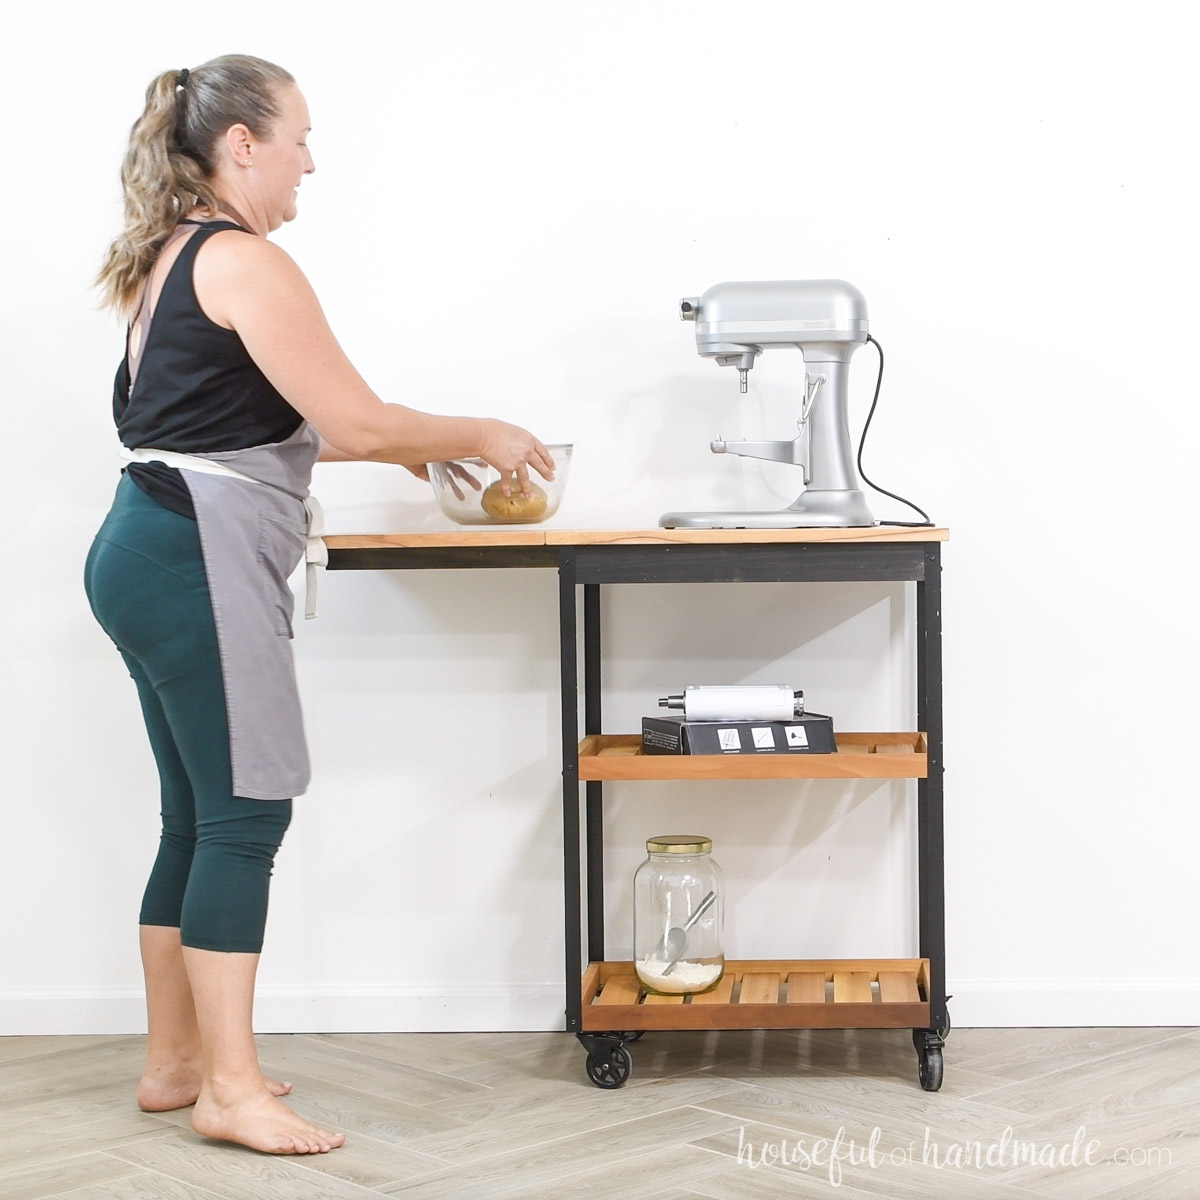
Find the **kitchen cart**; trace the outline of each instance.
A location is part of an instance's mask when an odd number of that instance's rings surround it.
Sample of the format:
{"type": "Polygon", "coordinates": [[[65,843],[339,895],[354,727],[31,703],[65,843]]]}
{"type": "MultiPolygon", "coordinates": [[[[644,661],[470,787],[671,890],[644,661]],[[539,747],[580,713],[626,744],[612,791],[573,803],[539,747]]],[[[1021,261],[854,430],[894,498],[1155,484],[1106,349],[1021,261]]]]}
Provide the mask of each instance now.
{"type": "Polygon", "coordinates": [[[550,567],[558,571],[562,715],[566,1026],[586,1049],[586,1073],[598,1087],[620,1087],[631,1073],[630,1043],[649,1030],[911,1028],[922,1088],[936,1091],[942,1082],[944,1041],[950,1028],[945,989],[940,550],[949,533],[937,528],[869,527],[860,529],[564,531],[495,526],[481,531],[328,537],[331,569],[550,567]],[[729,960],[719,985],[708,993],[681,996],[647,995],[629,961],[610,961],[604,956],[602,790],[609,780],[808,779],[913,779],[917,780],[919,957],[901,959],[729,960]],[[605,733],[602,724],[600,619],[603,586],[625,583],[735,582],[912,581],[916,588],[917,731],[836,734],[837,753],[826,755],[644,756],[639,733],[605,733]],[[586,961],[583,956],[582,918],[586,912],[586,961]],[[582,625],[578,618],[578,590],[583,589],[582,625]]]}

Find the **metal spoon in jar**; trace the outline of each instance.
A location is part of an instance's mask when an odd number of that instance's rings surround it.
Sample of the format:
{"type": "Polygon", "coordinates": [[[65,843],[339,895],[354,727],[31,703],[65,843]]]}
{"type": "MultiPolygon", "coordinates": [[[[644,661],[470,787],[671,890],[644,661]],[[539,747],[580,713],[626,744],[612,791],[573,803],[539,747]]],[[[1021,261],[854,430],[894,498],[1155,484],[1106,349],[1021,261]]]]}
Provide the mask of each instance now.
{"type": "Polygon", "coordinates": [[[669,929],[660,946],[662,956],[669,963],[662,972],[664,976],[670,973],[682,956],[686,946],[687,932],[716,899],[715,891],[710,891],[702,900],[683,927],[674,926],[669,929]]]}

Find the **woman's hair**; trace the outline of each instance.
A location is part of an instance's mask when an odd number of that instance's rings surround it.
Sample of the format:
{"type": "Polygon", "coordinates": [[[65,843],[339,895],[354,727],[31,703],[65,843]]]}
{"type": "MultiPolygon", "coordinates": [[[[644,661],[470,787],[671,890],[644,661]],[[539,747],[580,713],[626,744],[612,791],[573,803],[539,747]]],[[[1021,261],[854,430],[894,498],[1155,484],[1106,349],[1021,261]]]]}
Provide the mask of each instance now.
{"type": "Polygon", "coordinates": [[[228,55],[214,59],[192,70],[170,70],[156,77],[146,91],[146,109],[133,126],[121,171],[126,227],[110,245],[95,283],[103,290],[103,303],[129,316],[139,292],[165,240],[189,211],[198,206],[215,211],[220,201],[213,189],[217,144],[232,124],[244,123],[255,137],[267,140],[280,113],[279,90],[295,81],[287,70],[261,59],[244,55],[228,55]]]}

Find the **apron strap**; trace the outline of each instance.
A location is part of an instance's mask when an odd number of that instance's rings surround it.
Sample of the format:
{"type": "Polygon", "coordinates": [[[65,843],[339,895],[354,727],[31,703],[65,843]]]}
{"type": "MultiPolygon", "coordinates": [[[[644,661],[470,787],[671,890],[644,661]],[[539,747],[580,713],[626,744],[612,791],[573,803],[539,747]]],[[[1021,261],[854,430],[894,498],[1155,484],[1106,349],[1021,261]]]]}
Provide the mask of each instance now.
{"type": "Polygon", "coordinates": [[[131,463],[161,463],[177,469],[193,470],[199,473],[219,475],[238,479],[263,486],[269,486],[217,461],[181,452],[148,448],[130,449],[121,445],[118,450],[118,455],[123,461],[131,463]]]}
{"type": "Polygon", "coordinates": [[[314,496],[310,495],[304,500],[308,521],[305,560],[306,566],[305,619],[313,619],[317,617],[318,567],[327,567],[329,559],[328,548],[324,540],[325,527],[324,522],[324,514],[320,504],[314,496]]]}

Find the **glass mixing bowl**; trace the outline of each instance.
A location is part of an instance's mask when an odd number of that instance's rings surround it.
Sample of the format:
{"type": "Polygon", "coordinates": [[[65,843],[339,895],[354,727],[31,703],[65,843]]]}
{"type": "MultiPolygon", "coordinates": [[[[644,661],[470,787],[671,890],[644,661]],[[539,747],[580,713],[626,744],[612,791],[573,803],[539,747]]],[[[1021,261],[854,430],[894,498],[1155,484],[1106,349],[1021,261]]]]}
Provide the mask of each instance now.
{"type": "Polygon", "coordinates": [[[500,490],[500,473],[481,459],[466,459],[428,464],[429,479],[439,506],[444,514],[456,523],[465,525],[524,524],[536,523],[552,517],[560,506],[565,490],[573,448],[573,444],[546,444],[555,464],[555,479],[546,481],[532,468],[529,473],[534,492],[531,498],[523,497],[515,477],[511,477],[511,496],[505,498],[500,490]]]}

